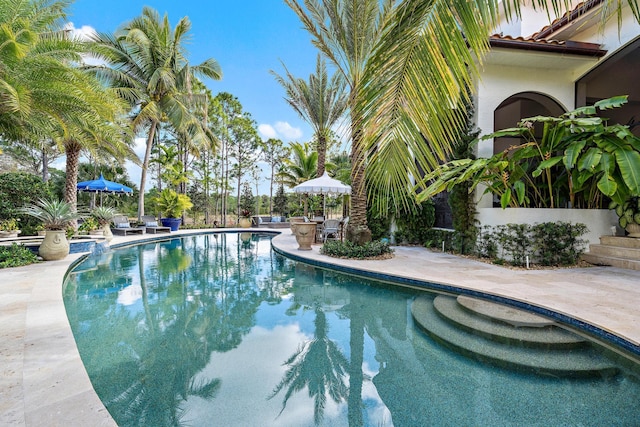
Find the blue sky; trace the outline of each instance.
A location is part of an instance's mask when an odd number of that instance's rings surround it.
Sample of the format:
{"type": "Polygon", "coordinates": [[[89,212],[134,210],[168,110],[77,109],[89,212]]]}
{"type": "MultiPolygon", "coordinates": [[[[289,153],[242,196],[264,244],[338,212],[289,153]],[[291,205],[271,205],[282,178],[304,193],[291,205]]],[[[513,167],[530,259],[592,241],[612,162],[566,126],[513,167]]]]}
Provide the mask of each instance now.
{"type": "MultiPolygon", "coordinates": [[[[77,30],[86,31],[91,28],[103,32],[113,32],[122,24],[141,14],[143,6],[147,5],[155,9],[162,15],[167,13],[173,27],[183,16],[188,16],[192,24],[188,46],[190,64],[197,64],[210,57],[218,60],[223,72],[223,79],[219,81],[205,80],[214,95],[220,92],[229,92],[238,98],[246,111],[250,113],[258,125],[262,138],[276,137],[286,142],[295,141],[305,142],[310,140],[312,135],[311,128],[283,101],[284,91],[268,70],[273,70],[283,75],[281,60],[295,76],[306,78],[314,71],[317,52],[311,43],[308,33],[302,29],[298,16],[280,0],[245,0],[241,1],[217,0],[201,1],[185,0],[181,1],[169,0],[143,2],[134,0],[112,0],[106,3],[93,0],[77,0],[70,6],[68,19],[77,30]]],[[[139,174],[134,170],[130,170],[131,179],[139,184],[139,174]]]]}

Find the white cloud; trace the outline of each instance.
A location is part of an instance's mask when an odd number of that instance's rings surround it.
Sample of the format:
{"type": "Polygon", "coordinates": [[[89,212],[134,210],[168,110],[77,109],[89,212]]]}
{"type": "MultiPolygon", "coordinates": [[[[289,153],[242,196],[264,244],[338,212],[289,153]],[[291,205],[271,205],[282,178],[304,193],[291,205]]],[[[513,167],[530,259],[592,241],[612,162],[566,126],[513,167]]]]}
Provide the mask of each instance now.
{"type": "Polygon", "coordinates": [[[93,27],[86,25],[81,26],[80,28],[76,28],[73,22],[67,22],[64,28],[65,31],[70,31],[72,35],[76,38],[83,40],[87,40],[91,37],[96,35],[97,31],[93,27]]]}
{"type": "Polygon", "coordinates": [[[267,124],[260,124],[258,127],[258,131],[260,135],[263,139],[277,138],[277,133],[275,129],[271,125],[267,124]]]}
{"type": "MultiPolygon", "coordinates": [[[[76,28],[73,22],[69,22],[65,24],[64,30],[69,31],[73,39],[84,40],[89,40],[97,35],[97,31],[92,27],[84,24],[81,28],[76,28]]],[[[104,60],[96,58],[88,54],[82,54],[83,62],[87,65],[96,66],[105,64],[104,60]]]]}
{"type": "Polygon", "coordinates": [[[258,127],[259,135],[264,139],[274,138],[278,138],[282,139],[286,141],[295,141],[300,140],[303,135],[302,129],[291,126],[288,122],[279,121],[272,125],[270,124],[260,124],[258,127]]]}
{"type": "Polygon", "coordinates": [[[291,126],[288,122],[276,122],[275,128],[279,134],[290,140],[297,140],[301,138],[303,134],[302,130],[299,128],[295,128],[291,126]]]}

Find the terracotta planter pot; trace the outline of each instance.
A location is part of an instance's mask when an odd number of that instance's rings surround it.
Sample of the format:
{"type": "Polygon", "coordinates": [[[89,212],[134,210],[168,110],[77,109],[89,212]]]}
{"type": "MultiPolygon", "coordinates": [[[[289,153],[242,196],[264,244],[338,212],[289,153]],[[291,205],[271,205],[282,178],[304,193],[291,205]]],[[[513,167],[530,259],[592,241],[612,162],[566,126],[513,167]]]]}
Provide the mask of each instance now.
{"type": "Polygon", "coordinates": [[[294,231],[297,243],[299,244],[299,250],[311,250],[311,244],[315,242],[316,227],[316,223],[306,223],[302,222],[295,225],[295,231],[294,231]]]}
{"type": "Polygon", "coordinates": [[[239,226],[242,228],[249,228],[251,225],[251,220],[248,218],[240,218],[239,221],[239,226]]]}
{"type": "Polygon", "coordinates": [[[296,231],[296,225],[302,223],[304,223],[304,221],[303,217],[291,217],[289,220],[291,229],[293,234],[295,235],[296,231]]]}
{"type": "Polygon", "coordinates": [[[39,248],[39,254],[45,261],[59,260],[64,258],[70,253],[70,245],[66,237],[66,232],[63,230],[47,230],[44,238],[39,248]]]}

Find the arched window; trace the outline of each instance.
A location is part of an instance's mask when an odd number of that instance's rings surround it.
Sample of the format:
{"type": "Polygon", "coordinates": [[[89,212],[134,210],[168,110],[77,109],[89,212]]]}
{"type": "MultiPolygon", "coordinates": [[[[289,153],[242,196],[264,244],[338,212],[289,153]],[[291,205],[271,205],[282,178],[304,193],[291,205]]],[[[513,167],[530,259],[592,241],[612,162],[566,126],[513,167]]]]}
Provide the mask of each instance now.
{"type": "MultiPolygon", "coordinates": [[[[548,96],[540,93],[530,92],[523,92],[511,96],[501,103],[494,112],[494,131],[515,127],[521,119],[540,115],[545,116],[558,116],[566,112],[560,104],[548,96]]],[[[520,138],[503,138],[494,138],[494,143],[493,154],[498,153],[513,145],[518,145],[522,143],[520,138]]],[[[542,131],[542,129],[536,129],[536,133],[542,131]]]]}

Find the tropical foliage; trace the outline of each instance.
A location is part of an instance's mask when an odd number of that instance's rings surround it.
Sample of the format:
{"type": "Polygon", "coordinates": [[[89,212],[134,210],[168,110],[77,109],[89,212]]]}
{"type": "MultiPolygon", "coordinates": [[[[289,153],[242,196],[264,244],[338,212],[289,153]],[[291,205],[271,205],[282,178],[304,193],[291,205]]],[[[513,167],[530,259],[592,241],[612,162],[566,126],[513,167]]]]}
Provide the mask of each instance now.
{"type": "Polygon", "coordinates": [[[45,199],[41,199],[32,205],[26,206],[21,209],[22,213],[33,217],[41,221],[46,230],[64,230],[68,227],[80,217],[78,213],[74,211],[73,206],[65,201],[53,199],[49,200],[45,199]]]}
{"type": "Polygon", "coordinates": [[[163,215],[170,218],[178,218],[183,215],[184,211],[191,209],[193,205],[188,195],[178,193],[172,189],[164,189],[154,198],[154,203],[158,212],[163,215]]]}
{"type": "Polygon", "coordinates": [[[345,90],[345,83],[341,75],[337,73],[329,78],[324,60],[318,54],[315,73],[309,76],[309,81],[294,77],[285,67],[286,78],[272,71],[278,81],[284,88],[287,95],[286,100],[293,109],[306,121],[310,124],[314,131],[314,137],[316,141],[316,150],[318,154],[317,171],[316,176],[320,177],[324,173],[328,140],[330,140],[332,128],[342,116],[347,106],[347,98],[345,90]]]}
{"type": "Polygon", "coordinates": [[[311,145],[307,143],[302,144],[297,142],[290,143],[291,153],[291,157],[284,160],[283,168],[279,171],[277,175],[281,182],[291,188],[305,181],[315,178],[317,173],[318,153],[312,149],[311,145]]]}
{"type": "Polygon", "coordinates": [[[539,116],[523,119],[517,128],[504,129],[483,138],[493,138],[506,136],[523,138],[524,142],[488,158],[454,160],[444,165],[438,170],[426,175],[420,185],[431,182],[418,198],[423,200],[446,189],[467,182],[471,191],[481,184],[486,185],[485,192],[497,195],[503,208],[520,206],[535,207],[599,207],[606,197],[621,205],[630,197],[640,195],[640,139],[632,134],[628,127],[618,124],[608,125],[606,120],[596,115],[600,111],[617,107],[626,102],[626,97],[616,97],[600,101],[592,106],[582,107],[557,117],[539,116]],[[536,130],[541,126],[541,137],[536,137],[536,130]]]}
{"type": "Polygon", "coordinates": [[[142,167],[140,186],[139,216],[144,215],[144,198],[146,178],[151,152],[158,126],[165,121],[184,137],[204,144],[213,140],[203,123],[195,112],[192,81],[197,75],[219,80],[222,75],[220,67],[214,59],[208,59],[197,65],[190,65],[187,58],[185,44],[191,24],[188,18],[184,16],[173,29],[166,14],[162,19],[157,11],[149,7],[143,7],[142,15],[125,24],[113,35],[104,33],[95,36],[92,48],[98,58],[106,62],[109,66],[94,66],[90,69],[98,76],[106,81],[121,97],[129,102],[134,113],[132,124],[135,132],[144,130],[147,134],[146,149],[142,167]]]}
{"type": "Polygon", "coordinates": [[[53,146],[66,153],[66,166],[65,199],[75,210],[78,159],[82,150],[94,151],[99,149],[121,160],[132,154],[128,149],[123,129],[119,124],[122,105],[115,96],[103,87],[100,82],[75,65],[83,62],[82,54],[87,52],[87,45],[62,28],[69,1],[36,1],[0,1],[0,45],[0,132],[5,140],[18,141],[21,148],[17,153],[22,157],[32,155],[36,150],[41,153],[43,175],[46,181],[49,152],[54,153],[53,146]]]}
{"type": "MultiPolygon", "coordinates": [[[[313,43],[344,76],[349,88],[349,105],[351,122],[352,194],[350,230],[366,229],[367,190],[378,192],[383,196],[376,199],[384,202],[394,212],[399,206],[415,204],[415,192],[406,190],[413,187],[412,178],[437,169],[451,155],[451,142],[456,140],[466,121],[464,106],[468,101],[468,94],[460,88],[471,87],[478,76],[485,54],[489,48],[488,35],[496,28],[502,7],[507,17],[519,16],[521,0],[504,1],[494,0],[471,2],[408,0],[368,0],[356,1],[334,0],[285,0],[298,16],[306,30],[311,34],[313,43]]],[[[571,9],[572,1],[534,1],[532,7],[552,12],[555,17],[571,9]]],[[[628,0],[635,18],[640,21],[640,10],[635,0],[628,0]]],[[[619,0],[614,9],[621,18],[622,5],[619,0]]]]}
{"type": "Polygon", "coordinates": [[[21,229],[23,235],[35,234],[36,227],[40,224],[37,219],[25,214],[21,210],[22,207],[36,202],[41,199],[48,199],[52,196],[48,185],[41,180],[38,176],[27,173],[18,172],[20,173],[8,173],[0,174],[0,218],[15,218],[19,220],[21,229]]]}
{"type": "Polygon", "coordinates": [[[35,253],[25,246],[14,243],[9,246],[0,246],[0,268],[7,268],[27,265],[38,262],[38,258],[35,253]]]}

